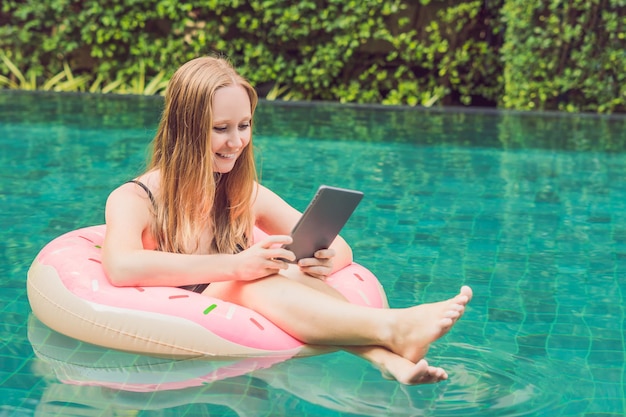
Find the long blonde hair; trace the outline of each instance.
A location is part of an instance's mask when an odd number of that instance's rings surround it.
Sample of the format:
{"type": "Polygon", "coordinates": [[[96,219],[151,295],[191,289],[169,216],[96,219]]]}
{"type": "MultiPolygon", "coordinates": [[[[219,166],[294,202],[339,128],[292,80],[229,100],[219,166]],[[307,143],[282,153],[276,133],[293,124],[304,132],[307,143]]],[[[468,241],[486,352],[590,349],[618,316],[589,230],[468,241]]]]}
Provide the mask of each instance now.
{"type": "Polygon", "coordinates": [[[160,169],[160,189],[156,196],[156,219],[152,230],[159,250],[182,253],[192,253],[198,250],[202,233],[211,227],[214,235],[210,250],[217,253],[233,253],[249,245],[254,220],[251,205],[254,183],[257,179],[252,144],[252,138],[237,160],[231,172],[224,174],[214,173],[214,163],[211,149],[212,113],[212,103],[216,91],[224,86],[240,85],[247,91],[251,104],[251,112],[253,116],[258,101],[257,94],[249,82],[239,75],[229,62],[222,58],[202,57],[187,62],[177,70],[169,82],[165,98],[165,107],[153,145],[153,154],[147,170],[160,169]]]}

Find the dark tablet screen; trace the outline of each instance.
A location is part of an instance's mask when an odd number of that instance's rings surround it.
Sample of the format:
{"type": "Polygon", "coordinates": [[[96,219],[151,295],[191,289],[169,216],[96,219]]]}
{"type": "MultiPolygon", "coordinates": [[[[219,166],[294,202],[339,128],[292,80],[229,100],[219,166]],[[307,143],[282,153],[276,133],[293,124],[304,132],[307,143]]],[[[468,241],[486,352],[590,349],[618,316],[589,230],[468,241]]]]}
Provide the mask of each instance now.
{"type": "Polygon", "coordinates": [[[359,191],[321,185],[317,192],[291,233],[293,243],[284,247],[296,254],[296,260],[312,257],[317,250],[328,248],[337,236],[363,197],[363,193],[359,191]]]}

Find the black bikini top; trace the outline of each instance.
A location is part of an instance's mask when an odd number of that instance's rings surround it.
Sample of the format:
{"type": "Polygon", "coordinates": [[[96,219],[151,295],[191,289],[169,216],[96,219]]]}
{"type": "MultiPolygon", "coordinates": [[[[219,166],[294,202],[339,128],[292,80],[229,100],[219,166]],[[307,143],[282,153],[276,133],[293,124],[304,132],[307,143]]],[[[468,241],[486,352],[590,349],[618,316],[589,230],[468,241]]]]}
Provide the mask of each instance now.
{"type": "Polygon", "coordinates": [[[151,201],[154,207],[155,206],[156,208],[156,201],[152,193],[148,187],[144,184],[141,182],[137,180],[131,180],[126,183],[133,183],[139,185],[147,194],[151,201]]]}

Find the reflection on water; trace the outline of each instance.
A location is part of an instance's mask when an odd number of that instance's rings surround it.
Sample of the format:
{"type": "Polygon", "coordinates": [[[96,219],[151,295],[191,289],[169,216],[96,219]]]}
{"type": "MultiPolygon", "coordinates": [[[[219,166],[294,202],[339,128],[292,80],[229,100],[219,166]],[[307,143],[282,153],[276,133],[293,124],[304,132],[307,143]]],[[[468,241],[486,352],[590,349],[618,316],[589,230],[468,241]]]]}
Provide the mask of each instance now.
{"type": "Polygon", "coordinates": [[[94,415],[125,410],[175,410],[184,406],[204,407],[210,411],[227,407],[229,415],[244,416],[272,415],[272,410],[287,391],[304,402],[351,415],[427,416],[435,412],[439,416],[478,416],[487,408],[509,416],[535,415],[550,409],[557,400],[546,386],[548,370],[539,369],[530,361],[511,355],[498,355],[497,361],[485,362],[490,353],[465,345],[449,345],[447,350],[457,352],[455,357],[435,356],[436,362],[445,363],[453,379],[435,386],[404,387],[392,382],[382,384],[373,371],[364,377],[355,388],[352,368],[360,373],[360,365],[348,357],[342,357],[342,366],[320,366],[324,361],[305,358],[272,364],[245,359],[239,361],[181,360],[149,357],[105,349],[74,340],[53,331],[31,316],[29,323],[29,338],[38,359],[32,364],[35,372],[47,381],[44,393],[37,407],[36,416],[62,410],[64,416],[85,416],[91,408],[94,415]]]}

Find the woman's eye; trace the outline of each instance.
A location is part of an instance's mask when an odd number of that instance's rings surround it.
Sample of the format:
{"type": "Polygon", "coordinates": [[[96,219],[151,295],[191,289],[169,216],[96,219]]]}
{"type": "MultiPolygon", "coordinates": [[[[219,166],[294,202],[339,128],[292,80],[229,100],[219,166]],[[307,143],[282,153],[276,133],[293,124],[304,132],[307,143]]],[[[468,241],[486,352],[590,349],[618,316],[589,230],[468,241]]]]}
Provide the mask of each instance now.
{"type": "Polygon", "coordinates": [[[214,126],[213,129],[214,130],[217,132],[225,132],[227,129],[227,127],[223,126],[214,126]]]}
{"type": "Polygon", "coordinates": [[[242,130],[244,130],[250,127],[250,123],[245,123],[240,125],[239,124],[239,129],[242,130]]]}

